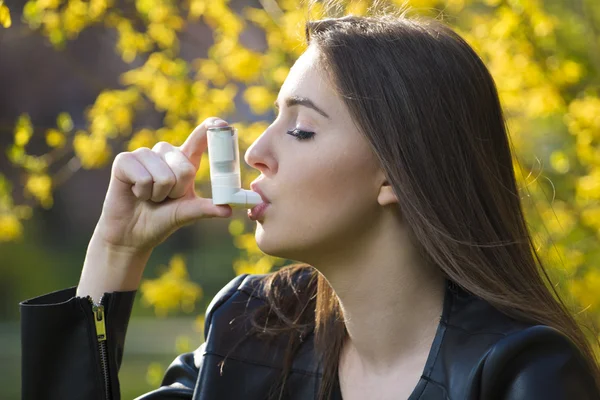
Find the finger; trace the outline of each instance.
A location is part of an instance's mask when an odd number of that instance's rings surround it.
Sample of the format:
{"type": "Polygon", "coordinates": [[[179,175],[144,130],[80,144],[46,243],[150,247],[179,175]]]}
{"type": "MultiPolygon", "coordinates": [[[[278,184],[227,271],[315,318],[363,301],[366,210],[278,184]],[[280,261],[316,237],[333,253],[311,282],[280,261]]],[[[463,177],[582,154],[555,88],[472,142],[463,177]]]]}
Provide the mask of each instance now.
{"type": "Polygon", "coordinates": [[[175,215],[175,219],[180,227],[181,226],[191,223],[199,219],[204,218],[220,217],[224,218],[232,216],[232,208],[228,205],[214,205],[211,199],[203,198],[195,196],[193,198],[181,200],[178,205],[175,215]]]}
{"type": "Polygon", "coordinates": [[[198,169],[203,152],[207,149],[207,139],[206,135],[208,127],[219,126],[227,126],[228,123],[216,117],[210,117],[205,120],[193,130],[184,143],[180,147],[180,149],[185,156],[189,159],[196,169],[198,169]]]}
{"type": "Polygon", "coordinates": [[[176,177],[176,183],[168,194],[167,197],[175,199],[183,197],[189,188],[193,183],[197,170],[183,153],[176,147],[167,142],[159,142],[153,147],[152,151],[160,155],[163,160],[165,161],[176,177]]]}
{"type": "Polygon", "coordinates": [[[176,148],[162,155],[162,157],[174,173],[176,177],[176,183],[173,187],[168,195],[169,198],[177,199],[183,197],[193,185],[197,170],[188,159],[180,150],[176,148]]]}
{"type": "Polygon", "coordinates": [[[152,176],[148,170],[140,163],[132,153],[128,152],[118,153],[115,159],[113,166],[113,173],[116,179],[128,185],[132,185],[131,189],[134,195],[140,200],[145,201],[151,197],[152,191],[152,176]]]}
{"type": "Polygon", "coordinates": [[[159,154],[156,153],[147,148],[139,148],[132,152],[138,160],[148,171],[152,176],[153,183],[152,186],[152,193],[150,199],[154,202],[162,202],[167,196],[176,182],[176,177],[169,167],[159,154]]]}

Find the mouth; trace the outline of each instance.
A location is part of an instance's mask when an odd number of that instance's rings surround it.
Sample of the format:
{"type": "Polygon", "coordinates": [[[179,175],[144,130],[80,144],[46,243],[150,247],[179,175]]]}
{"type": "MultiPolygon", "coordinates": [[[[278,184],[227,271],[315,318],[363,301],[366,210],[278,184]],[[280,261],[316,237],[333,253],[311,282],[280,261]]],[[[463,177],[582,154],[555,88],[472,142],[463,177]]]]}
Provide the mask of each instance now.
{"type": "Polygon", "coordinates": [[[258,183],[256,180],[254,183],[253,181],[250,185],[251,190],[259,194],[262,199],[264,203],[270,203],[270,201],[262,191],[260,187],[259,188],[258,183]]]}
{"type": "Polygon", "coordinates": [[[263,202],[255,206],[251,209],[248,210],[248,216],[251,220],[256,221],[261,221],[264,219],[264,215],[267,209],[270,205],[271,204],[267,202],[263,202]]]}
{"type": "Polygon", "coordinates": [[[251,190],[259,194],[263,202],[259,204],[248,210],[248,216],[251,220],[256,221],[262,221],[265,213],[270,204],[270,201],[267,196],[266,196],[258,185],[259,180],[258,180],[251,183],[250,186],[251,190]]]}

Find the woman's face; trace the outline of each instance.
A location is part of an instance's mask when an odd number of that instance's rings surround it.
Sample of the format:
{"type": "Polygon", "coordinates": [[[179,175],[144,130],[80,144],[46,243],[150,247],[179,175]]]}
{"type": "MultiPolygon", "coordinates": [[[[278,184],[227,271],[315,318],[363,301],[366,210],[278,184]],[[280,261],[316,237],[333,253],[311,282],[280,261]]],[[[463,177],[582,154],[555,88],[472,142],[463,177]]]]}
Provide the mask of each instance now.
{"type": "Polygon", "coordinates": [[[261,171],[261,175],[255,182],[271,203],[258,223],[255,236],[260,250],[270,255],[308,263],[333,252],[350,248],[360,242],[361,236],[369,232],[369,226],[375,222],[381,207],[377,199],[385,178],[377,160],[366,140],[359,131],[342,101],[329,85],[327,77],[317,62],[318,48],[310,46],[295,63],[280,90],[277,101],[279,112],[276,119],[245,153],[247,164],[261,171]],[[311,132],[312,138],[299,140],[287,132],[295,129],[311,132]],[[287,99],[305,99],[307,105],[290,105],[287,99]],[[313,104],[319,111],[307,104],[313,104]]]}

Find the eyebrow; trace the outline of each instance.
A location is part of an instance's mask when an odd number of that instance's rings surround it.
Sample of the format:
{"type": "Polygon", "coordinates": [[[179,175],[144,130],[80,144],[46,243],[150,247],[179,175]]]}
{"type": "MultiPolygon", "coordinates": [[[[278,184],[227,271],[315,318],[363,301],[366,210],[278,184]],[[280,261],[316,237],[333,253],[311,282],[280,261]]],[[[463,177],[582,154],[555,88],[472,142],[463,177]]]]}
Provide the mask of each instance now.
{"type": "MultiPolygon", "coordinates": [[[[285,102],[286,106],[289,107],[297,105],[301,105],[306,107],[311,108],[318,112],[320,114],[329,119],[330,119],[329,115],[319,107],[315,105],[313,101],[308,98],[304,97],[296,96],[291,96],[287,98],[286,97],[285,102]]],[[[274,102],[274,106],[279,110],[279,106],[277,100],[274,102]]]]}

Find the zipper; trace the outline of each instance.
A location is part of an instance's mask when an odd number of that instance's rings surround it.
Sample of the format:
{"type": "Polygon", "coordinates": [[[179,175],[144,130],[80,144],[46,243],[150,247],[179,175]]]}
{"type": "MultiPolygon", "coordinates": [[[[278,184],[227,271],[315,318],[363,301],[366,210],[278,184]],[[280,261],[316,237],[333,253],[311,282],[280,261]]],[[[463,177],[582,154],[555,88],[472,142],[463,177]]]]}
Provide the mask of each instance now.
{"type": "Polygon", "coordinates": [[[104,383],[105,395],[106,400],[111,400],[110,382],[108,366],[107,347],[106,339],[107,339],[105,319],[103,299],[104,301],[104,295],[100,300],[99,304],[95,304],[90,296],[87,297],[92,306],[93,318],[94,318],[98,347],[100,362],[101,372],[104,383]]]}

